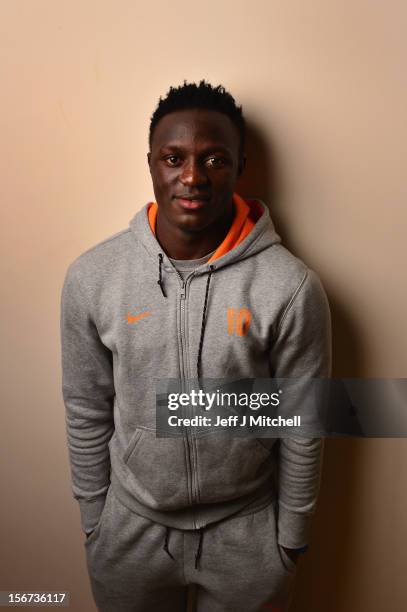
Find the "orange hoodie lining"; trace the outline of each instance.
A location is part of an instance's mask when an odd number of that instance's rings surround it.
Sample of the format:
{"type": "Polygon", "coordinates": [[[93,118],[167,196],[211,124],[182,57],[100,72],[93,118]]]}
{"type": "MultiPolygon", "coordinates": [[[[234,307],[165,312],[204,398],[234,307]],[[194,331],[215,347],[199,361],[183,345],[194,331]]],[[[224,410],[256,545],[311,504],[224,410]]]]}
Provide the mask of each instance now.
{"type": "MultiPolygon", "coordinates": [[[[256,201],[248,200],[247,202],[240,196],[236,193],[233,193],[233,200],[235,207],[235,216],[231,226],[227,234],[212,256],[207,263],[214,261],[224,255],[242,242],[250,232],[258,219],[262,213],[262,209],[258,206],[256,201]]],[[[147,211],[149,224],[154,235],[157,236],[155,232],[158,208],[157,202],[152,202],[149,206],[147,211]]]]}

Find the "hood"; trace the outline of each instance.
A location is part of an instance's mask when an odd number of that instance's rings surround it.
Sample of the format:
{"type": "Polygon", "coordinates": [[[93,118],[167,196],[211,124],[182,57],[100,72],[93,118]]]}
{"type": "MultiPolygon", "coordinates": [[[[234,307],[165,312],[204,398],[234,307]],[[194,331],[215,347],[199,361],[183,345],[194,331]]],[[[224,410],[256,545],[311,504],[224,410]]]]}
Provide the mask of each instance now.
{"type": "MultiPolygon", "coordinates": [[[[215,270],[250,257],[275,244],[282,242],[275,229],[268,209],[264,202],[257,198],[243,198],[235,192],[233,198],[235,209],[235,217],[227,235],[210,259],[195,270],[196,275],[215,270]]],[[[155,234],[155,224],[158,206],[155,202],[149,202],[141,210],[136,213],[129,223],[130,229],[152,258],[155,265],[159,259],[164,270],[173,271],[173,265],[157,240],[155,234]]]]}

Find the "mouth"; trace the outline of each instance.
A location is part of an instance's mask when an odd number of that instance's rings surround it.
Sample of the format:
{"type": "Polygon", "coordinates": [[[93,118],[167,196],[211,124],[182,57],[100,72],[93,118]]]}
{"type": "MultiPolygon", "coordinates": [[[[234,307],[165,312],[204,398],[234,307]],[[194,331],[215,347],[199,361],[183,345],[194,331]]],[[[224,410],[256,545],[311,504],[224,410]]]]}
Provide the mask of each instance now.
{"type": "Polygon", "coordinates": [[[198,195],[196,196],[180,197],[176,196],[175,198],[178,203],[183,209],[188,210],[197,210],[205,206],[208,202],[210,198],[207,196],[202,196],[198,195]]]}

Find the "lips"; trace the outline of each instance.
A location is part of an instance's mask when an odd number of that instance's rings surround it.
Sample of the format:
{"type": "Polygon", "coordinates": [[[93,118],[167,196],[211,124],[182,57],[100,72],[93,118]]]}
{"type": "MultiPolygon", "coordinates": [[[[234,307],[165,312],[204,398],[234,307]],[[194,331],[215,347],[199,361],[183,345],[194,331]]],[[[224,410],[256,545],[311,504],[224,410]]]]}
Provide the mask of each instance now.
{"type": "Polygon", "coordinates": [[[201,196],[197,195],[198,196],[178,197],[175,198],[178,203],[183,209],[188,210],[197,210],[205,206],[208,201],[209,201],[209,197],[205,196],[201,196]]]}

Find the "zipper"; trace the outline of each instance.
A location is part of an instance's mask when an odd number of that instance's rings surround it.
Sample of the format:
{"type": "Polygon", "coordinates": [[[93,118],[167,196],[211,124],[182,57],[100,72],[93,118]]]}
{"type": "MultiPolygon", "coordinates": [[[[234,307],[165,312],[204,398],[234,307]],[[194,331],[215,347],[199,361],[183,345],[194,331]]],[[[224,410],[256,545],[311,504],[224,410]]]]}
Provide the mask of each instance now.
{"type": "MultiPolygon", "coordinates": [[[[188,374],[188,357],[186,353],[186,339],[185,316],[187,296],[187,291],[190,280],[194,275],[194,270],[184,280],[176,268],[175,270],[181,285],[180,300],[180,320],[181,356],[181,379],[184,384],[188,374]]],[[[197,503],[196,484],[196,473],[193,449],[193,439],[189,431],[190,428],[185,426],[185,438],[187,446],[187,458],[189,469],[191,476],[191,503],[192,505],[197,503]]],[[[194,518],[193,516],[194,528],[199,528],[194,518]]],[[[188,384],[188,392],[190,390],[188,384]]]]}

